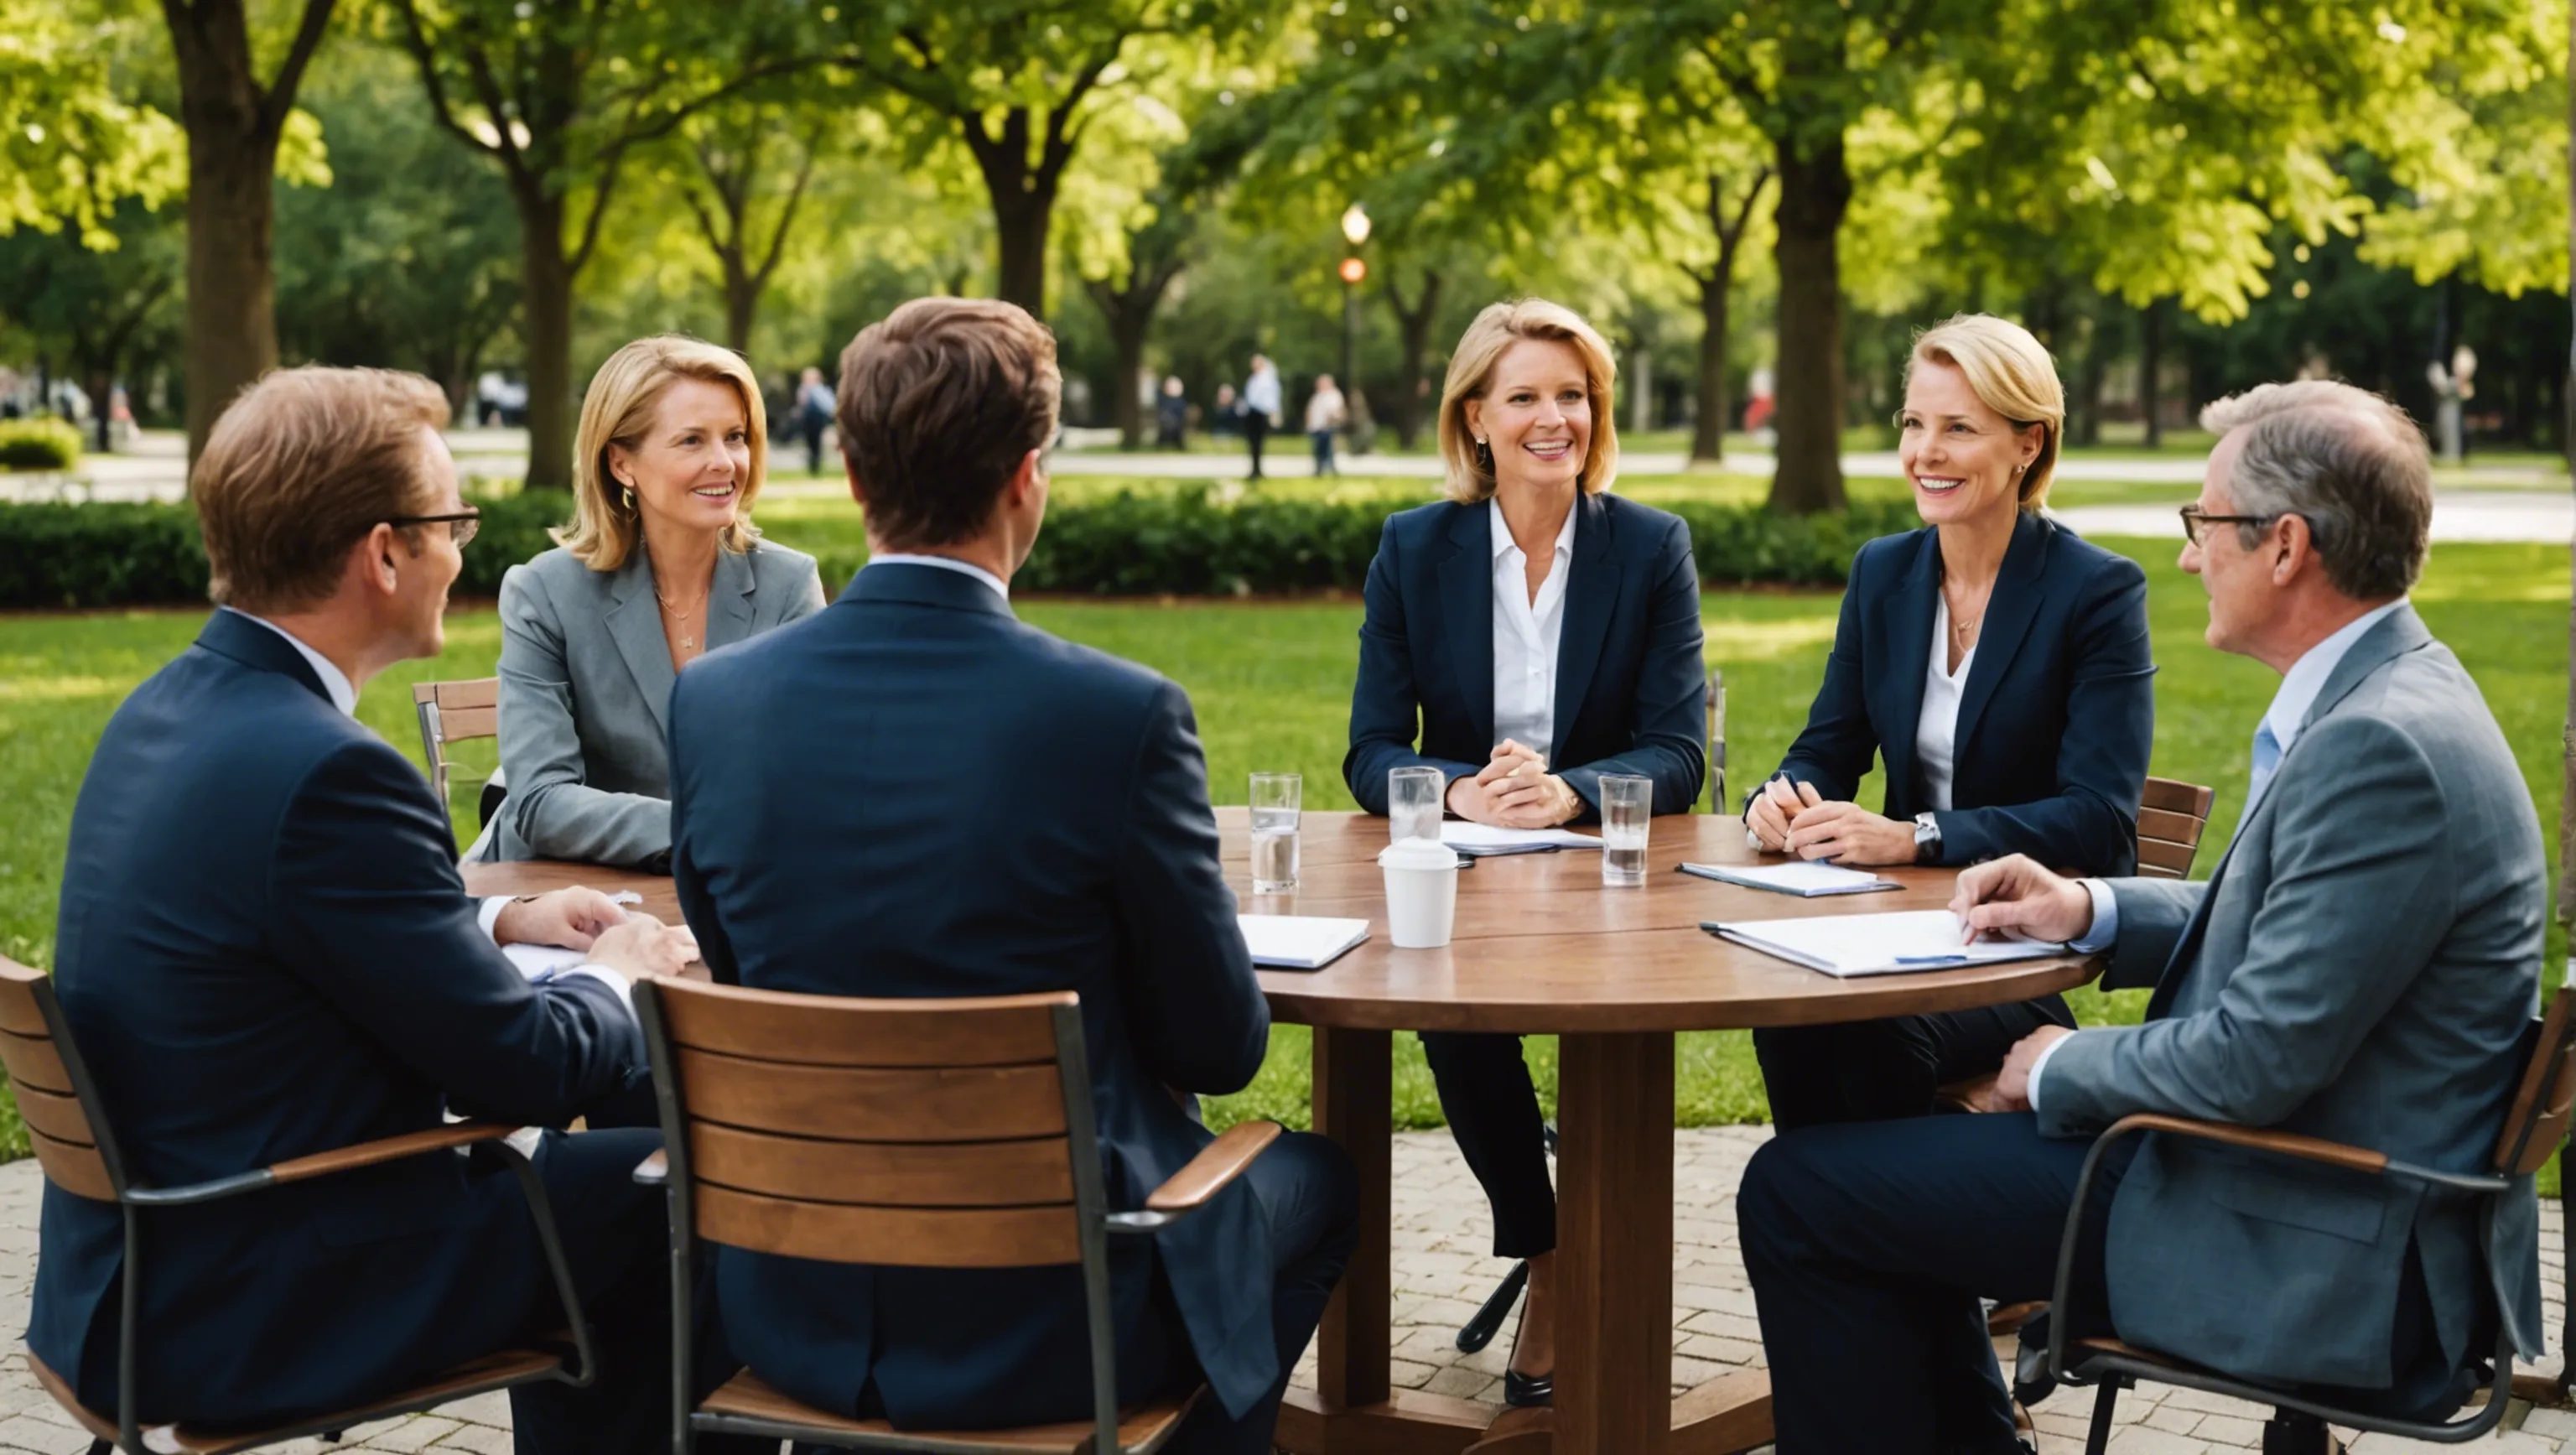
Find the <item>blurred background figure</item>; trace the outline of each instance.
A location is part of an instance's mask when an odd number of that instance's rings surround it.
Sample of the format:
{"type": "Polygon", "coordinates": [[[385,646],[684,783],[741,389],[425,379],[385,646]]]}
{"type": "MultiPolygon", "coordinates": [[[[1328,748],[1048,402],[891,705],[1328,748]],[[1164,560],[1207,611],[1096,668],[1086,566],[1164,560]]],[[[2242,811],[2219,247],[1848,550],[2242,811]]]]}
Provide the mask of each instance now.
{"type": "Polygon", "coordinates": [[[835,406],[834,390],[824,381],[821,369],[810,366],[803,370],[796,398],[794,424],[805,444],[809,474],[821,474],[824,434],[832,419],[835,406]]]}
{"type": "Polygon", "coordinates": [[[1157,425],[1156,448],[1176,451],[1186,448],[1185,436],[1188,407],[1183,381],[1176,375],[1163,379],[1155,410],[1157,425]]]}
{"type": "Polygon", "coordinates": [[[1305,427],[1312,447],[1315,476],[1338,475],[1334,455],[1334,435],[1348,424],[1349,415],[1345,399],[1330,374],[1318,376],[1306,410],[1305,427]]]}
{"type": "Polygon", "coordinates": [[[1262,464],[1263,448],[1269,432],[1281,424],[1283,407],[1282,385],[1274,364],[1264,355],[1256,353],[1252,357],[1241,401],[1241,413],[1250,461],[1249,480],[1258,481],[1263,478],[1262,464]]]}

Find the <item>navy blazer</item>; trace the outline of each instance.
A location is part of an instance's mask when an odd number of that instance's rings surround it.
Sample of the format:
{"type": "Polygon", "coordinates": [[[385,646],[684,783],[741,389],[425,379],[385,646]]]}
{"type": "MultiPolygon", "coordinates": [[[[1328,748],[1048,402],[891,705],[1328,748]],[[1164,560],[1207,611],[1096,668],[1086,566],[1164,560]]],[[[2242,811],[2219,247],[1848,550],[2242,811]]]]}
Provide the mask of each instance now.
{"type": "MultiPolygon", "coordinates": [[[[685,912],[718,979],[776,991],[880,997],[962,997],[1073,990],[1080,996],[1108,1198],[1129,1211],[1212,1139],[1171,1091],[1229,1093],[1249,1083],[1266,1055],[1269,1020],[1222,872],[1201,747],[1186,694],[1156,673],[1023,625],[985,583],[939,566],[866,566],[835,605],[813,617],[706,656],[681,675],[670,705],[675,877],[685,912]]],[[[820,1408],[853,1411],[871,1379],[888,1418],[901,1427],[984,1427],[1079,1417],[1091,1406],[1079,1269],[933,1270],[842,1265],[722,1250],[716,1263],[719,1300],[732,1350],[775,1386],[820,1408]]],[[[1120,1347],[1151,1334],[1152,1267],[1158,1262],[1216,1397],[1237,1415],[1264,1394],[1278,1372],[1270,1310],[1274,1272],[1250,1187],[1237,1183],[1206,1209],[1152,1239],[1112,1242],[1120,1347]]]]}
{"type": "MultiPolygon", "coordinates": [[[[1944,864],[1961,865],[2021,852],[2053,868],[2100,876],[2128,876],[2136,864],[2136,820],[2154,736],[2153,666],[2141,566],[2084,540],[2033,511],[2020,515],[1997,578],[1961,700],[1953,752],[1952,809],[1937,813],[1944,864]]],[[[1830,800],[1850,800],[1876,752],[1885,762],[1884,815],[1907,820],[1928,808],[1915,743],[1942,577],[1938,530],[1927,528],[1866,543],[1855,557],[1824,679],[1805,726],[1780,767],[1830,800]]]]}
{"type": "MultiPolygon", "coordinates": [[[[232,612],[217,612],[193,646],[139,687],[115,712],[94,753],[74,811],[60,897],[54,981],[74,1041],[93,1073],[131,1178],[143,1186],[198,1182],[441,1124],[444,1111],[559,1126],[594,1097],[642,1076],[642,1040],[615,992],[589,976],[532,987],[484,934],[457,872],[447,816],[415,765],[331,704],[311,667],[282,635],[232,612]]],[[[506,1344],[552,1288],[515,1179],[491,1159],[430,1155],[209,1204],[144,1212],[139,1398],[144,1419],[241,1423],[347,1406],[506,1344]]],[[[113,1409],[123,1230],[119,1209],[46,1185],[29,1345],[94,1408],[113,1409]]]]}
{"type": "MultiPolygon", "coordinates": [[[[1548,765],[1584,799],[1586,818],[1597,817],[1600,776],[1628,774],[1654,779],[1653,813],[1689,812],[1705,780],[1706,676],[1696,574],[1687,524],[1676,516],[1609,494],[1579,494],[1560,634],[1553,739],[1545,748],[1548,765]]],[[[1449,781],[1476,774],[1490,761],[1494,739],[1493,554],[1489,505],[1440,502],[1391,515],[1369,570],[1344,776],[1357,802],[1369,813],[1387,813],[1389,771],[1406,766],[1436,765],[1449,781]]]]}

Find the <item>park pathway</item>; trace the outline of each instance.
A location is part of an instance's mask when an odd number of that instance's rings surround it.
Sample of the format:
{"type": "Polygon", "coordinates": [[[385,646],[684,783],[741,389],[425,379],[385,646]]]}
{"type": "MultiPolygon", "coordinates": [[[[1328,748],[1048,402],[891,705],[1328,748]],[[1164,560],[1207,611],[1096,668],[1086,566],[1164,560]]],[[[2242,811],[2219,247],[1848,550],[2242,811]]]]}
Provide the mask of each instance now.
{"type": "MultiPolygon", "coordinates": [[[[1508,1265],[1488,1255],[1490,1225],[1478,1188],[1444,1132],[1399,1134],[1394,1148],[1396,1383],[1498,1404],[1509,1333],[1475,1356],[1460,1355],[1450,1340],[1456,1328],[1500,1279],[1508,1265]]],[[[1676,1391],[1762,1358],[1753,1307],[1736,1244],[1733,1195],[1746,1160],[1769,1133],[1763,1127],[1682,1130],[1677,1144],[1673,1382],[1676,1391]]],[[[2259,1450],[2262,1409],[2219,1397],[2152,1385],[2122,1397],[2114,1455],[2206,1455],[2259,1450]]],[[[377,1452],[469,1451],[505,1455],[509,1448],[507,1399],[494,1395],[350,1432],[341,1450],[377,1452]]],[[[28,1159],[0,1168],[0,1328],[23,1331],[36,1251],[40,1172],[28,1159]]],[[[0,1455],[84,1455],[89,1440],[40,1392],[18,1358],[0,1362],[0,1455]]],[[[2465,1448],[2519,1455],[2576,1455],[2576,1413],[2518,1408],[2508,1415],[2509,1431],[2465,1448]]],[[[2064,1391],[2035,1410],[2043,1455],[2072,1455],[2081,1450],[2091,1392],[2064,1391]]],[[[2559,1204],[2543,1203],[2543,1257],[2552,1337],[2560,1322],[2559,1204]]],[[[2354,1455],[2447,1449],[2371,1435],[2353,1445],[2354,1455]]],[[[280,1449],[299,1455],[331,1448],[310,1440],[280,1449]]],[[[1868,1375],[1855,1372],[1855,1397],[1866,1398],[1868,1375]]],[[[1295,1381],[1312,1387],[1312,1354],[1295,1381]]]]}

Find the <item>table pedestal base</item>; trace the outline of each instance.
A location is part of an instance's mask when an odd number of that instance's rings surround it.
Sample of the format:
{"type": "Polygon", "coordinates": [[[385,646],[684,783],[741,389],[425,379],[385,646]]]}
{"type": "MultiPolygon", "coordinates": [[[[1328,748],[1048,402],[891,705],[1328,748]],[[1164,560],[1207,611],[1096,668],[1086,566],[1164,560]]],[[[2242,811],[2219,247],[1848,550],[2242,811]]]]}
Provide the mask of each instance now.
{"type": "Polygon", "coordinates": [[[1348,1150],[1359,1173],[1359,1241],[1318,1334],[1319,1389],[1288,1394],[1275,1442],[1296,1455],[1653,1455],[1730,1455],[1772,1438],[1767,1373],[1733,1372],[1671,1400],[1674,1039],[1663,1032],[1566,1035],[1560,1039],[1556,1408],[1493,1415],[1490,1405],[1391,1387],[1391,1035],[1387,1031],[1315,1028],[1314,1125],[1348,1150]]]}

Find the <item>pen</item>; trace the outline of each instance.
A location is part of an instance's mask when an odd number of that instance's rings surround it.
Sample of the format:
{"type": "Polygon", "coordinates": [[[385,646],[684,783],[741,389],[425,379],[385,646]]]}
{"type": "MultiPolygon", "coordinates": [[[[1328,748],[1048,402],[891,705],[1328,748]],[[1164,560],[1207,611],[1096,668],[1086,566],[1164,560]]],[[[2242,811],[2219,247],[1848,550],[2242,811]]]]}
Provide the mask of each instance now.
{"type": "Polygon", "coordinates": [[[1925,956],[1896,956],[1893,962],[1899,965],[1917,966],[1972,963],[1971,958],[1964,955],[1949,954],[1925,956]]]}

